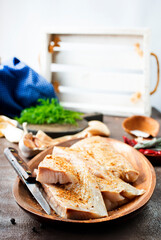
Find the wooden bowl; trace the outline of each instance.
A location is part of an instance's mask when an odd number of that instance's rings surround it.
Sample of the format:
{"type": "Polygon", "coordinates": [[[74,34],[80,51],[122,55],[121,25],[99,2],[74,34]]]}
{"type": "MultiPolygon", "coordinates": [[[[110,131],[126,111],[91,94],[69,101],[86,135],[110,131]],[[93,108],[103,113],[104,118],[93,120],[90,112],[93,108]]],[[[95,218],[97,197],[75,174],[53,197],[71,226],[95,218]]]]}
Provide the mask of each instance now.
{"type": "Polygon", "coordinates": [[[160,126],[159,123],[159,122],[152,118],[143,116],[136,115],[125,119],[122,124],[123,127],[126,132],[132,135],[131,131],[134,130],[139,130],[144,132],[147,133],[153,137],[156,137],[159,131],[160,126]]]}
{"type": "MultiPolygon", "coordinates": [[[[131,162],[135,169],[139,171],[139,176],[137,180],[133,185],[139,189],[144,189],[146,192],[141,196],[137,197],[128,203],[113,211],[109,211],[109,216],[104,218],[84,220],[75,220],[62,218],[58,216],[52,211],[52,215],[47,215],[36,201],[29,192],[24,184],[23,185],[18,176],[14,184],[13,191],[14,196],[17,203],[25,210],[29,213],[35,218],[41,221],[52,223],[56,222],[83,223],[97,223],[109,221],[111,222],[125,219],[130,216],[135,214],[148,202],[151,197],[155,187],[156,182],[156,178],[154,169],[150,162],[139,152],[133,148],[128,145],[114,139],[106,138],[107,142],[111,143],[114,148],[120,153],[122,154],[131,162]]],[[[50,147],[33,158],[28,164],[31,169],[37,168],[38,165],[43,159],[47,154],[51,154],[53,147],[50,147]]],[[[60,144],[59,146],[64,146],[68,147],[79,140],[71,140],[60,144]]]]}

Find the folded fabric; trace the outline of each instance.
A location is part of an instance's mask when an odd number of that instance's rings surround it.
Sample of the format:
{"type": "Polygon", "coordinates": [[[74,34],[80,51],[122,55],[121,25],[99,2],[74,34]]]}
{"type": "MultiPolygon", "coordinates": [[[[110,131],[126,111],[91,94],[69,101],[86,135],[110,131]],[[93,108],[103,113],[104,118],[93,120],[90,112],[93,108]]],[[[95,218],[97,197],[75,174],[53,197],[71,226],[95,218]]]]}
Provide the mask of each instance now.
{"type": "Polygon", "coordinates": [[[37,100],[40,98],[57,98],[52,84],[51,84],[44,78],[24,63],[17,59],[18,58],[14,58],[5,64],[0,65],[0,114],[2,114],[10,117],[19,116],[21,111],[25,108],[36,104],[37,100]]]}

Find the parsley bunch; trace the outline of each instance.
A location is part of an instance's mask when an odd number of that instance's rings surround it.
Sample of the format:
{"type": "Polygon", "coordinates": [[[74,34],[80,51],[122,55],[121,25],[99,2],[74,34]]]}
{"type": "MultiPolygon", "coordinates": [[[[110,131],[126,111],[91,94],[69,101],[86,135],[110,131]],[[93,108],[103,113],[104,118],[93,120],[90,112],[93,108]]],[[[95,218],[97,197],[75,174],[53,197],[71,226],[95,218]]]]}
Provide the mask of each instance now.
{"type": "Polygon", "coordinates": [[[46,124],[56,123],[63,124],[67,123],[70,124],[77,125],[77,124],[76,120],[80,120],[82,119],[81,114],[82,116],[82,113],[64,109],[58,102],[57,99],[52,98],[51,100],[49,99],[38,99],[38,102],[39,104],[33,107],[27,108],[22,111],[20,117],[18,118],[19,117],[14,118],[21,124],[24,122],[26,122],[32,124],[41,124],[48,123],[46,124]]]}

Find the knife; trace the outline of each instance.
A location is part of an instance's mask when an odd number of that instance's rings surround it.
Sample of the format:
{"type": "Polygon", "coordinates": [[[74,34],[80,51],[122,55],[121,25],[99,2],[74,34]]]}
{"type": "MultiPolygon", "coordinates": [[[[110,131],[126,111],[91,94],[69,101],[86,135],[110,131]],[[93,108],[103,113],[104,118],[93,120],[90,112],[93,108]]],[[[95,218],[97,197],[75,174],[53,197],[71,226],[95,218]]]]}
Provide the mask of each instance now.
{"type": "Polygon", "coordinates": [[[41,187],[40,183],[37,182],[35,177],[32,176],[32,173],[29,167],[25,161],[18,155],[18,151],[15,149],[11,147],[7,148],[5,148],[4,153],[6,157],[9,161],[13,168],[14,168],[18,175],[25,184],[30,192],[40,205],[47,214],[50,215],[51,211],[48,203],[44,197],[42,193],[41,187]]]}

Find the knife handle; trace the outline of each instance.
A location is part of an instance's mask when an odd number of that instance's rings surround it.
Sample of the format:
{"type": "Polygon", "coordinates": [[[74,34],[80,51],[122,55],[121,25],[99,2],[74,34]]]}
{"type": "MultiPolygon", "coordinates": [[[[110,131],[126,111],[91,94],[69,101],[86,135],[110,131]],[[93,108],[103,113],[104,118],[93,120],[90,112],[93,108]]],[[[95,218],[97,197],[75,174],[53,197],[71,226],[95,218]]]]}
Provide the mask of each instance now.
{"type": "Polygon", "coordinates": [[[4,153],[7,158],[18,174],[22,179],[22,177],[29,182],[31,182],[35,181],[35,179],[32,175],[32,173],[29,167],[25,161],[20,157],[17,150],[11,147],[7,147],[9,148],[5,148],[4,153]]]}

